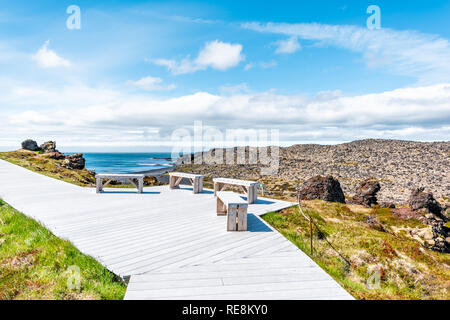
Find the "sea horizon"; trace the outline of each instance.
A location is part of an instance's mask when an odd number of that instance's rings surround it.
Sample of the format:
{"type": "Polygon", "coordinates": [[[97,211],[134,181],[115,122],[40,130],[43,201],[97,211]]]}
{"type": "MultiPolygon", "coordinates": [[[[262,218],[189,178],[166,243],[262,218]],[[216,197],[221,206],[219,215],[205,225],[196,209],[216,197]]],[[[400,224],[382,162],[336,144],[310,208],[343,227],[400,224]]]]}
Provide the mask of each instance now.
{"type": "MultiPolygon", "coordinates": [[[[132,152],[128,153],[124,152],[88,152],[82,154],[86,160],[86,169],[100,173],[131,173],[144,172],[173,167],[173,163],[170,159],[172,154],[167,152],[140,152],[142,153],[132,152]]],[[[78,152],[66,152],[66,154],[73,154],[78,152]]]]}

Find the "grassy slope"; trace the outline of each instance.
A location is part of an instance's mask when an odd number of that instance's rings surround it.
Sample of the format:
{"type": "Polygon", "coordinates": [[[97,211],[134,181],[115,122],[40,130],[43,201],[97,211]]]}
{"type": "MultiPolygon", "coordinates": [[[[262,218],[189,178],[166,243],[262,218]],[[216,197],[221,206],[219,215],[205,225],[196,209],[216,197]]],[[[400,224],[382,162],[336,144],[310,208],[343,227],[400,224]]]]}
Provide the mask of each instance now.
{"type": "MultiPolygon", "coordinates": [[[[357,299],[450,299],[449,293],[450,283],[450,255],[435,252],[424,248],[419,238],[413,239],[409,231],[422,231],[430,228],[415,219],[405,220],[398,218],[392,214],[390,209],[367,209],[360,206],[331,203],[320,201],[304,201],[305,211],[312,216],[319,227],[333,246],[351,262],[350,267],[326,242],[316,229],[314,232],[314,252],[312,258],[357,299]],[[374,270],[378,270],[381,279],[379,288],[368,289],[367,282],[370,277],[375,274],[374,270]],[[387,231],[369,226],[365,221],[366,215],[375,215],[387,231]]],[[[308,223],[300,213],[297,207],[293,207],[278,213],[270,213],[262,217],[306,253],[310,254],[308,223]]]]}
{"type": "MultiPolygon", "coordinates": [[[[122,299],[125,293],[126,287],[123,283],[116,281],[109,271],[92,258],[84,255],[71,244],[56,237],[49,231],[33,220],[28,218],[2,202],[0,210],[0,299],[122,299]],[[67,280],[70,275],[68,268],[73,265],[79,266],[81,273],[81,290],[70,290],[67,285],[67,280]]],[[[0,158],[41,174],[70,183],[81,186],[95,186],[95,176],[87,170],[70,170],[61,166],[63,161],[50,159],[37,152],[19,150],[17,151],[0,153],[0,158]]]]}
{"type": "Polygon", "coordinates": [[[0,200],[0,300],[7,299],[122,299],[125,293],[126,287],[122,282],[117,281],[109,271],[92,258],[82,254],[70,243],[57,238],[49,231],[33,220],[27,217],[0,200]],[[76,266],[80,267],[81,277],[80,288],[69,289],[67,282],[71,275],[69,266],[76,266]]]}
{"type": "MultiPolygon", "coordinates": [[[[0,159],[4,160],[41,174],[76,185],[86,187],[95,187],[96,182],[94,173],[86,169],[78,170],[68,169],[62,166],[64,160],[55,160],[47,157],[39,152],[35,152],[21,149],[20,150],[8,152],[0,152],[0,159]]],[[[161,185],[154,177],[146,177],[144,180],[144,185],[146,186],[161,185]]],[[[119,182],[115,182],[115,184],[109,184],[107,188],[134,188],[134,186],[130,184],[122,184],[119,182]]]]}
{"type": "Polygon", "coordinates": [[[4,160],[47,176],[80,186],[95,186],[95,176],[89,171],[85,169],[81,170],[72,170],[62,167],[63,160],[54,160],[46,157],[39,153],[25,150],[16,150],[18,151],[6,152],[0,152],[0,159],[4,160]]]}

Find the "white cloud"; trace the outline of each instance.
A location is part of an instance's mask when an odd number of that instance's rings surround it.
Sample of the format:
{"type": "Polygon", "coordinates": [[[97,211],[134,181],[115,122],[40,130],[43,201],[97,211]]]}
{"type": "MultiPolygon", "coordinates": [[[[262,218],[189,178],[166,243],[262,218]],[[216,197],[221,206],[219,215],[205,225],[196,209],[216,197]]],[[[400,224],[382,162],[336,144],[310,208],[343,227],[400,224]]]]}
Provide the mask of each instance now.
{"type": "Polygon", "coordinates": [[[163,79],[156,77],[147,76],[136,81],[129,81],[128,83],[135,86],[147,91],[166,91],[172,90],[176,88],[176,85],[172,84],[166,85],[162,85],[163,79]]]}
{"type": "Polygon", "coordinates": [[[5,105],[4,101],[19,101],[28,107],[2,116],[5,120],[0,130],[0,145],[15,139],[24,138],[28,135],[58,140],[60,145],[69,145],[73,143],[90,145],[95,142],[100,146],[104,143],[111,145],[132,144],[136,145],[148,143],[149,139],[154,143],[169,143],[168,138],[154,134],[139,135],[129,132],[166,132],[170,134],[171,130],[190,125],[196,120],[203,120],[205,125],[215,126],[222,130],[230,128],[280,129],[281,139],[292,143],[303,141],[346,141],[362,138],[395,138],[419,140],[450,140],[450,83],[428,86],[399,89],[385,92],[355,96],[346,96],[340,91],[322,92],[313,97],[294,95],[280,95],[273,91],[265,92],[252,92],[243,84],[236,87],[224,87],[220,95],[203,92],[172,98],[160,99],[146,95],[132,95],[103,89],[70,87],[60,88],[56,96],[54,88],[33,88],[17,90],[8,90],[14,97],[0,96],[0,104],[5,105]]]}
{"type": "Polygon", "coordinates": [[[275,60],[272,60],[268,61],[263,61],[259,62],[259,66],[264,69],[266,69],[274,67],[278,65],[278,64],[275,60]]]}
{"type": "Polygon", "coordinates": [[[275,67],[278,65],[277,61],[273,60],[269,60],[271,61],[267,61],[251,62],[249,63],[244,66],[244,71],[247,71],[255,67],[259,67],[263,69],[267,69],[270,68],[275,67]]]}
{"type": "Polygon", "coordinates": [[[70,61],[66,60],[59,56],[53,51],[49,49],[48,48],[49,44],[49,40],[47,40],[44,44],[32,57],[33,60],[36,61],[39,66],[45,68],[66,67],[70,67],[71,65],[70,61]]]}
{"type": "Polygon", "coordinates": [[[270,23],[264,24],[252,22],[242,24],[242,27],[260,32],[279,34],[314,41],[320,45],[330,45],[345,48],[362,54],[369,67],[380,67],[395,74],[416,77],[421,84],[429,84],[450,81],[450,44],[448,40],[439,36],[412,31],[400,31],[384,28],[377,30],[371,30],[362,27],[346,25],[328,25],[313,23],[290,24],[286,23],[270,23]]]}
{"type": "Polygon", "coordinates": [[[249,63],[244,66],[244,71],[247,71],[253,68],[254,67],[254,63],[249,63]]]}
{"type": "Polygon", "coordinates": [[[244,55],[242,53],[243,48],[241,44],[235,44],[227,43],[217,40],[211,42],[207,42],[203,48],[200,51],[196,59],[192,60],[189,56],[183,59],[179,63],[175,60],[163,59],[158,59],[154,60],[155,64],[166,67],[174,74],[181,74],[192,73],[200,70],[204,70],[209,67],[214,69],[223,71],[236,66],[245,59],[244,55]]]}
{"type": "Polygon", "coordinates": [[[274,51],[278,54],[291,54],[301,50],[302,47],[298,41],[297,37],[291,37],[285,40],[280,40],[274,43],[277,47],[276,51],[274,51]]]}

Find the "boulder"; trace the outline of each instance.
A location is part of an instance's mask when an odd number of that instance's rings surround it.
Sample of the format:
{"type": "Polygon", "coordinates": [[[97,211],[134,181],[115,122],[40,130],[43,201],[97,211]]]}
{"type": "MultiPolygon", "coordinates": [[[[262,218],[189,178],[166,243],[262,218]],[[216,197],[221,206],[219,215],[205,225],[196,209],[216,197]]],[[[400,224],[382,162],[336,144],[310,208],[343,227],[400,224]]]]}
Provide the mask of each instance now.
{"type": "Polygon", "coordinates": [[[356,204],[360,204],[365,206],[370,207],[377,205],[377,193],[380,191],[381,187],[378,181],[373,180],[369,179],[362,182],[358,188],[357,188],[355,196],[352,198],[352,202],[356,204]]]}
{"type": "Polygon", "coordinates": [[[61,153],[58,151],[54,152],[50,152],[43,155],[45,156],[52,159],[58,160],[62,160],[66,158],[66,156],[62,153],[61,153]]]}
{"type": "Polygon", "coordinates": [[[309,200],[318,199],[326,201],[333,202],[345,203],[345,197],[338,180],[334,178],[330,175],[326,176],[318,176],[311,178],[305,182],[299,192],[300,198],[303,200],[309,200]]]}
{"type": "Polygon", "coordinates": [[[83,156],[83,154],[79,153],[78,154],[74,154],[72,155],[66,156],[64,161],[63,166],[69,169],[72,169],[81,170],[85,168],[85,160],[83,156]]]}
{"type": "Polygon", "coordinates": [[[44,151],[46,153],[54,153],[58,151],[57,149],[56,151],[56,142],[50,141],[43,143],[40,147],[40,149],[44,151]]]}
{"type": "Polygon", "coordinates": [[[435,215],[440,216],[442,212],[442,208],[440,204],[434,198],[432,193],[424,192],[424,188],[415,188],[411,190],[411,194],[408,202],[413,210],[418,210],[423,209],[435,215]]]}
{"type": "Polygon", "coordinates": [[[395,203],[387,201],[388,202],[384,202],[380,203],[380,207],[382,208],[386,208],[395,209],[396,207],[395,203]]]}
{"type": "Polygon", "coordinates": [[[22,149],[28,150],[31,151],[39,151],[40,149],[36,141],[30,139],[26,139],[28,140],[23,141],[21,145],[22,145],[22,149]]]}

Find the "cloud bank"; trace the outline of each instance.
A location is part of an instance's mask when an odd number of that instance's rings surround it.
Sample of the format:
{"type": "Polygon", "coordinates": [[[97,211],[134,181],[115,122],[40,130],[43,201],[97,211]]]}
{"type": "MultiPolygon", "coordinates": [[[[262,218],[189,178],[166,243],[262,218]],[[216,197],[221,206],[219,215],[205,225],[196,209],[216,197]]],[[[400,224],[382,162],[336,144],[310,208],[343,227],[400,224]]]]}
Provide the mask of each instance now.
{"type": "MultiPolygon", "coordinates": [[[[446,82],[450,81],[450,44],[448,40],[435,35],[411,31],[400,31],[384,28],[377,30],[371,30],[357,26],[343,25],[330,25],[314,23],[301,23],[297,24],[279,23],[267,23],[250,22],[240,25],[244,28],[259,32],[277,34],[303,39],[313,41],[320,46],[335,46],[361,53],[369,67],[383,68],[389,72],[396,74],[414,77],[422,84],[429,84],[446,82]]],[[[288,50],[292,47],[287,40],[276,50],[288,50]]]]}
{"type": "Polygon", "coordinates": [[[251,92],[247,89],[224,92],[220,95],[203,92],[171,98],[159,99],[145,95],[133,96],[105,90],[89,90],[81,88],[61,88],[57,96],[49,89],[13,91],[16,95],[20,93],[20,102],[32,101],[36,104],[52,105],[50,109],[40,111],[36,108],[13,113],[6,117],[5,125],[0,129],[0,144],[7,145],[13,140],[17,145],[17,138],[30,135],[57,139],[67,145],[84,145],[109,143],[119,145],[169,144],[171,130],[190,125],[197,120],[202,120],[205,125],[216,126],[221,130],[234,128],[279,129],[281,138],[286,143],[313,141],[346,141],[363,138],[394,138],[420,140],[450,140],[450,83],[413,88],[405,88],[380,93],[355,96],[344,96],[338,91],[320,93],[312,97],[293,95],[280,95],[275,92],[251,92]],[[72,101],[62,108],[64,101],[72,101]]]}

